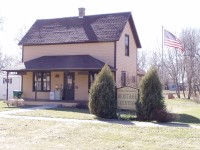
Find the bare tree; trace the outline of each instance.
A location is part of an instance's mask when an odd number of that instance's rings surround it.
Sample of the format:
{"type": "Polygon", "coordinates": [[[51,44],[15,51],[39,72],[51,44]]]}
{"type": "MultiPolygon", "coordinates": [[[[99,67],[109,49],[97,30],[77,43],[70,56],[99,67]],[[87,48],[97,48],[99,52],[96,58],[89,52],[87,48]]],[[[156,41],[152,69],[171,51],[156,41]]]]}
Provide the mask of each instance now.
{"type": "Polygon", "coordinates": [[[148,60],[147,55],[144,51],[140,50],[138,52],[138,57],[136,58],[138,58],[137,62],[137,66],[142,69],[145,70],[147,67],[147,58],[148,60]]]}
{"type": "Polygon", "coordinates": [[[162,57],[160,53],[156,52],[152,52],[150,59],[149,57],[149,62],[150,66],[148,67],[153,67],[157,69],[159,78],[162,80],[163,80],[162,77],[162,58],[161,60],[162,57]]]}
{"type": "MultiPolygon", "coordinates": [[[[23,27],[20,29],[18,34],[16,35],[15,40],[17,43],[15,44],[18,44],[23,37],[27,31],[27,29],[25,25],[24,27],[23,27]]],[[[22,61],[22,47],[20,47],[21,51],[19,52],[18,57],[17,59],[21,61],[22,61]]]]}
{"type": "Polygon", "coordinates": [[[200,61],[200,47],[199,49],[200,43],[200,31],[194,29],[188,28],[183,30],[182,31],[180,37],[181,40],[184,46],[184,52],[182,52],[178,49],[170,48],[165,51],[164,58],[164,65],[171,79],[175,85],[176,87],[176,92],[178,97],[180,98],[180,90],[183,90],[183,94],[185,98],[186,97],[185,88],[185,83],[187,84],[187,88],[188,92],[187,98],[190,99],[192,95],[193,92],[196,97],[196,90],[198,90],[199,92],[200,78],[199,79],[200,73],[199,69],[200,61]]]}
{"type": "Polygon", "coordinates": [[[16,59],[11,56],[4,55],[1,50],[0,53],[0,73],[2,69],[10,66],[16,64],[16,59]]]}
{"type": "Polygon", "coordinates": [[[2,17],[0,17],[0,30],[3,30],[3,21],[4,21],[2,17]]]}
{"type": "MultiPolygon", "coordinates": [[[[1,70],[6,67],[8,67],[17,63],[18,63],[18,61],[15,57],[6,55],[4,54],[3,53],[0,48],[0,72],[3,72],[1,70]]],[[[2,17],[0,17],[0,30],[3,30],[3,21],[4,21],[2,17]]]]}
{"type": "Polygon", "coordinates": [[[200,77],[199,79],[200,73],[199,69],[200,61],[200,30],[188,28],[183,30],[182,31],[180,36],[184,46],[185,50],[184,55],[185,70],[186,74],[187,84],[188,90],[188,94],[187,98],[190,99],[192,95],[193,91],[196,96],[196,88],[197,87],[199,87],[200,83],[200,77]]]}
{"type": "Polygon", "coordinates": [[[182,67],[183,62],[182,57],[183,54],[181,54],[182,52],[178,49],[172,48],[168,48],[166,52],[165,51],[164,60],[164,65],[170,77],[170,81],[175,85],[176,89],[176,93],[178,97],[179,99],[180,97],[180,87],[182,67]]]}
{"type": "Polygon", "coordinates": [[[26,26],[25,26],[21,28],[20,27],[19,32],[16,36],[15,41],[17,41],[18,44],[19,42],[23,37],[27,31],[27,30],[26,26]]]}

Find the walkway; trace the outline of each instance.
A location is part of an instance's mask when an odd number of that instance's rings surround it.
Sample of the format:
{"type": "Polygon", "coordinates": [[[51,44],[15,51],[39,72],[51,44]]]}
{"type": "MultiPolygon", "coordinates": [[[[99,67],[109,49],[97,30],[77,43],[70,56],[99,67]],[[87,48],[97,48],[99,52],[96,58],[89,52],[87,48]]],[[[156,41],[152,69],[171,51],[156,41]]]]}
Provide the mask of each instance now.
{"type": "Polygon", "coordinates": [[[13,110],[0,112],[0,115],[6,115],[18,113],[22,112],[26,112],[40,109],[45,109],[54,108],[58,106],[56,105],[43,105],[45,106],[40,106],[28,108],[20,109],[13,110]]]}
{"type": "Polygon", "coordinates": [[[37,120],[50,121],[63,122],[72,124],[77,123],[93,123],[110,124],[116,124],[129,125],[133,125],[143,127],[186,127],[200,129],[200,126],[194,125],[185,124],[175,123],[165,123],[147,122],[129,121],[111,120],[104,120],[106,119],[98,120],[87,120],[69,119],[56,118],[44,117],[40,117],[22,116],[16,116],[10,115],[20,112],[24,112],[31,111],[39,109],[44,109],[53,108],[57,106],[55,105],[51,105],[47,106],[42,106],[30,108],[22,109],[15,110],[9,111],[0,112],[0,118],[20,119],[25,120],[23,119],[32,120],[37,120]]]}

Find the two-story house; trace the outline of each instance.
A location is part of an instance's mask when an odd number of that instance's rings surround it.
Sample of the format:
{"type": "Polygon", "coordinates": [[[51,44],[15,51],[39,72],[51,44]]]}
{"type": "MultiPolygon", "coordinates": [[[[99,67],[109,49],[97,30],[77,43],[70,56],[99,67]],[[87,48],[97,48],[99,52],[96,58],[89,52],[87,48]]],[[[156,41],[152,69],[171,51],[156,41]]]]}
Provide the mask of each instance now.
{"type": "Polygon", "coordinates": [[[35,22],[19,43],[22,47],[22,65],[13,68],[5,69],[8,72],[18,72],[18,74],[22,74],[22,90],[24,99],[50,100],[50,92],[62,89],[62,95],[60,99],[65,100],[70,100],[87,101],[89,96],[89,90],[96,76],[105,64],[109,65],[112,71],[117,87],[121,87],[127,85],[132,86],[136,86],[137,78],[137,49],[141,47],[140,41],[137,32],[132,16],[131,12],[116,13],[110,14],[103,14],[87,16],[85,14],[85,9],[81,8],[79,11],[79,15],[75,17],[60,18],[52,19],[42,19],[35,22]]]}

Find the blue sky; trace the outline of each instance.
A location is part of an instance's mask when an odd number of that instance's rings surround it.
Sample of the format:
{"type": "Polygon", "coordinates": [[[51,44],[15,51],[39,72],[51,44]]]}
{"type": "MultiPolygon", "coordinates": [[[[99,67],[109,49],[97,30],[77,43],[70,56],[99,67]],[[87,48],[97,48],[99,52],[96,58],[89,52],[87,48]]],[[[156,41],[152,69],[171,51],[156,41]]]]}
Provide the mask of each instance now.
{"type": "Polygon", "coordinates": [[[0,47],[1,51],[9,55],[16,55],[19,53],[20,49],[15,39],[19,34],[20,30],[25,27],[29,29],[36,19],[57,18],[61,17],[76,16],[78,15],[78,7],[86,7],[86,15],[121,12],[131,11],[133,16],[142,46],[142,50],[149,52],[154,51],[161,47],[162,31],[162,25],[168,30],[174,34],[178,36],[180,34],[181,30],[187,27],[200,28],[200,21],[198,20],[200,12],[198,0],[132,0],[16,0],[0,0],[0,16],[4,18],[4,27],[3,31],[0,31],[0,47]]]}

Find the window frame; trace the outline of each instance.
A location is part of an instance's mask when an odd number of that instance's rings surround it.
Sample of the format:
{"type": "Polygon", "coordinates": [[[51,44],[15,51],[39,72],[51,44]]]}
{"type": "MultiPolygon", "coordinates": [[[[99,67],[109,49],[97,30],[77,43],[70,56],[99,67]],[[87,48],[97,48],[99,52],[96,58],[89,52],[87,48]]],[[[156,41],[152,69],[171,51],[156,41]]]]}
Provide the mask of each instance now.
{"type": "Polygon", "coordinates": [[[3,84],[12,84],[12,78],[8,78],[7,80],[7,78],[3,78],[3,84]]]}
{"type": "Polygon", "coordinates": [[[88,89],[90,89],[94,82],[96,78],[97,77],[99,72],[89,72],[88,83],[88,89]]]}
{"type": "Polygon", "coordinates": [[[129,56],[130,54],[130,42],[129,35],[127,34],[125,34],[125,56],[129,56]]]}
{"type": "Polygon", "coordinates": [[[32,81],[33,85],[33,92],[37,91],[40,92],[50,92],[51,90],[51,72],[33,72],[33,83],[32,81]],[[40,89],[41,90],[35,90],[35,86],[36,82],[40,82],[41,82],[40,89]],[[35,78],[35,77],[37,74],[41,74],[41,81],[36,81],[35,78]],[[49,85],[49,89],[48,90],[46,89],[48,88],[44,89],[44,84],[46,83],[46,88],[47,86],[48,83],[49,85]],[[49,76],[49,82],[46,78],[47,76],[49,76]],[[46,79],[47,81],[44,80],[46,79]],[[46,77],[45,76],[46,73],[46,77]]]}
{"type": "Polygon", "coordinates": [[[121,71],[121,87],[125,87],[126,85],[126,71],[121,71]]]}

